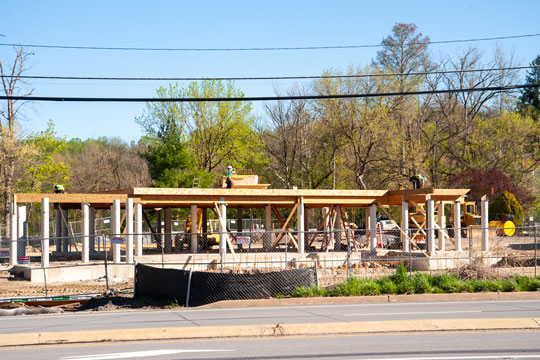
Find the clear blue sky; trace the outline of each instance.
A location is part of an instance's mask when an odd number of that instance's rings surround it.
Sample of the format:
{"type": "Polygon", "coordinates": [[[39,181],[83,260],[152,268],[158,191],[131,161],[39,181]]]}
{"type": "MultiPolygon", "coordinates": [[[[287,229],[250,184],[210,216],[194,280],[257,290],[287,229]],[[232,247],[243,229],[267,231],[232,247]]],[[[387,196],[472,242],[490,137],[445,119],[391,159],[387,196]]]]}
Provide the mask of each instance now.
{"type": "MultiPolygon", "coordinates": [[[[540,33],[540,0],[416,1],[391,0],[381,1],[214,1],[196,2],[191,1],[53,1],[1,0],[0,5],[0,35],[0,43],[122,47],[213,48],[319,46],[377,44],[388,35],[396,22],[415,23],[421,32],[433,41],[506,36],[540,33]]],[[[366,65],[375,57],[378,49],[370,49],[266,52],[137,52],[45,49],[30,49],[34,54],[29,58],[27,74],[40,75],[173,77],[320,75],[326,69],[344,69],[350,65],[366,65]]],[[[134,118],[142,114],[144,104],[100,103],[33,103],[25,106],[23,126],[26,132],[42,130],[49,119],[53,119],[58,134],[73,137],[117,136],[129,141],[138,139],[142,133],[134,118]]],[[[158,86],[167,84],[156,82],[120,82],[35,80],[30,83],[36,95],[47,96],[128,97],[153,97],[158,86]]],[[[507,52],[513,52],[517,65],[528,65],[540,52],[540,37],[498,41],[507,52]]],[[[496,41],[479,43],[432,45],[431,52],[436,56],[452,54],[469,46],[480,47],[488,55],[494,50],[496,41]]],[[[271,96],[276,84],[271,81],[236,82],[247,96],[271,96]]],[[[0,58],[5,62],[11,60],[14,53],[12,48],[0,46],[0,58]]],[[[293,85],[293,81],[279,83],[283,89],[293,85]]],[[[259,103],[254,109],[261,116],[265,116],[259,103]]]]}

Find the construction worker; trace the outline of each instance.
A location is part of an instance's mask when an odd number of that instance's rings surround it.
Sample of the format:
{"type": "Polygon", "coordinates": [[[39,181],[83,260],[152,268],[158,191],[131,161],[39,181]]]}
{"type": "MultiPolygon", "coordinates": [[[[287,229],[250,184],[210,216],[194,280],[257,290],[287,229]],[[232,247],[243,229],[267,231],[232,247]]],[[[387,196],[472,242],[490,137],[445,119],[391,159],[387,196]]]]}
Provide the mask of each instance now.
{"type": "Polygon", "coordinates": [[[233,168],[230,164],[227,168],[226,189],[227,188],[232,188],[232,184],[233,184],[232,180],[233,168]]]}
{"type": "Polygon", "coordinates": [[[57,193],[61,193],[61,194],[65,193],[65,189],[63,185],[61,184],[56,184],[55,182],[54,187],[54,192],[57,193]]]}
{"type": "Polygon", "coordinates": [[[423,188],[425,183],[425,179],[421,174],[417,174],[410,178],[409,180],[412,184],[414,189],[418,189],[423,188]]]}

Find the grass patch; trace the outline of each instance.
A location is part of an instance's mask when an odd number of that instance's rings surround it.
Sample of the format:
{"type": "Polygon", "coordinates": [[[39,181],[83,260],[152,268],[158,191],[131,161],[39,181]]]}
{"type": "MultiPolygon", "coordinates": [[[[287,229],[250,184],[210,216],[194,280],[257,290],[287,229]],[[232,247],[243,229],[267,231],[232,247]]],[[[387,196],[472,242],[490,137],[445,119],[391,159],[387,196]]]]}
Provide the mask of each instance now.
{"type": "Polygon", "coordinates": [[[349,278],[346,282],[329,289],[318,287],[297,287],[292,296],[297,297],[351,296],[356,296],[390,294],[415,294],[477,292],[500,292],[523,291],[540,291],[540,277],[517,276],[506,279],[461,279],[455,274],[441,274],[434,276],[422,273],[409,274],[404,266],[400,265],[394,275],[379,279],[357,278],[349,278]]]}

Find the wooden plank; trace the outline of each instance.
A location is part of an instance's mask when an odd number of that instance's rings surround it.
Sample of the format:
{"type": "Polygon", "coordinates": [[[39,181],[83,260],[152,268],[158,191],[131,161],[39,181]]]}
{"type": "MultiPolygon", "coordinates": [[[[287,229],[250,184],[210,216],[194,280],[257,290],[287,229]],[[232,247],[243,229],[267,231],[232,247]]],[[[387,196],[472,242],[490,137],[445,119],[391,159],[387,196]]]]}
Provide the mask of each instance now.
{"type": "Polygon", "coordinates": [[[126,198],[128,197],[127,194],[46,194],[23,193],[21,194],[17,194],[17,201],[20,203],[40,203],[42,198],[49,198],[49,203],[87,203],[91,204],[98,203],[108,203],[112,204],[113,200],[119,200],[124,203],[126,198]]]}
{"type": "Polygon", "coordinates": [[[206,195],[223,197],[232,196],[256,196],[260,198],[280,196],[291,196],[295,197],[304,196],[320,196],[332,198],[342,196],[365,197],[377,197],[385,195],[388,190],[339,190],[317,189],[242,189],[210,188],[133,188],[133,195],[206,195]]]}
{"type": "Polygon", "coordinates": [[[321,230],[324,225],[324,224],[333,210],[333,204],[331,208],[327,213],[326,213],[318,227],[316,231],[308,245],[309,246],[311,246],[316,237],[317,233],[321,230]]]}
{"type": "Polygon", "coordinates": [[[374,197],[372,198],[360,198],[356,199],[346,198],[323,198],[319,197],[317,198],[304,198],[304,204],[312,206],[315,205],[320,205],[324,207],[330,205],[357,205],[361,207],[366,207],[370,205],[378,199],[374,197]]]}
{"type": "Polygon", "coordinates": [[[143,211],[142,210],[142,214],[152,234],[152,236],[157,245],[157,248],[161,250],[162,248],[163,250],[163,245],[161,241],[161,234],[157,234],[154,230],[145,212],[143,211]]]}
{"type": "MultiPolygon", "coordinates": [[[[292,217],[296,211],[298,204],[295,204],[295,205],[291,211],[287,219],[283,224],[282,222],[282,227],[281,231],[287,231],[288,233],[287,228],[288,224],[292,218],[292,217]]],[[[284,233],[283,232],[279,234],[278,234],[275,239],[271,246],[272,250],[278,244],[282,237],[284,233]]],[[[298,248],[298,246],[296,243],[296,247],[298,248]]]]}

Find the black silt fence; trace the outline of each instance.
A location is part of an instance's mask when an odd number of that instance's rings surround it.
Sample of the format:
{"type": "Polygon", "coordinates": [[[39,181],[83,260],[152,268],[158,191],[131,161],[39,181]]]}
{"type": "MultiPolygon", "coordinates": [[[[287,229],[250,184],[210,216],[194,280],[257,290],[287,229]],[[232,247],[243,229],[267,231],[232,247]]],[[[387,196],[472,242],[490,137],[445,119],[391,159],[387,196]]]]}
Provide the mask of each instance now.
{"type": "Polygon", "coordinates": [[[192,272],[190,281],[190,272],[183,270],[157,268],[137,263],[135,271],[135,296],[140,297],[144,296],[176,299],[180,305],[198,306],[222,300],[260,299],[292,294],[297,286],[313,286],[317,285],[316,272],[314,268],[306,268],[273,272],[246,274],[203,272],[192,272]],[[189,304],[187,304],[188,294],[189,287],[189,304]]]}

